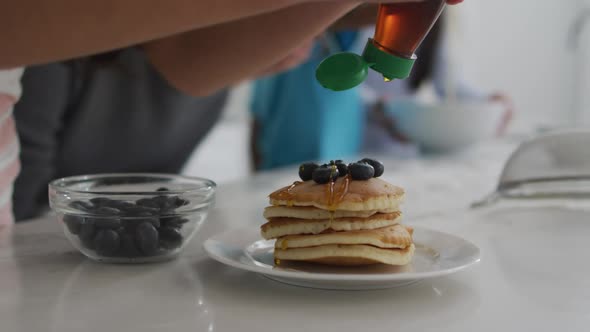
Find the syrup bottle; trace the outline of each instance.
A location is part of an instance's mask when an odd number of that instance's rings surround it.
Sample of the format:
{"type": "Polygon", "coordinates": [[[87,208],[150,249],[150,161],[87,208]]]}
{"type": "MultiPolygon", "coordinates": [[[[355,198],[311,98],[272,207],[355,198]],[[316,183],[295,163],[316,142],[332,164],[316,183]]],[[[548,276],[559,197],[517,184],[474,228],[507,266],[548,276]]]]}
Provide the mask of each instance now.
{"type": "Polygon", "coordinates": [[[336,91],[346,90],[357,86],[367,78],[369,68],[382,74],[385,81],[408,78],[417,57],[414,53],[420,45],[444,9],[446,0],[426,0],[421,2],[413,2],[389,4],[380,4],[377,19],[374,37],[369,39],[361,56],[348,52],[337,53],[323,60],[316,70],[316,78],[323,87],[336,91]]]}

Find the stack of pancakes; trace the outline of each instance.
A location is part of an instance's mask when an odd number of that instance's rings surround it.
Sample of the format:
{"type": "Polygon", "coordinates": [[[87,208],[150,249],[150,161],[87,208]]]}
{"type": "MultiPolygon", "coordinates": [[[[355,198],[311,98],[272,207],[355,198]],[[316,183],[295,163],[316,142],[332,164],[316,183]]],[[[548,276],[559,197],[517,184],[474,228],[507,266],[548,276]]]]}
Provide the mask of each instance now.
{"type": "Polygon", "coordinates": [[[266,239],[276,239],[274,255],[276,261],[303,261],[337,265],[361,265],[381,263],[393,265],[405,265],[411,261],[414,250],[411,228],[400,224],[401,214],[399,207],[404,195],[403,189],[392,185],[378,178],[374,178],[364,181],[354,181],[347,177],[342,177],[334,182],[326,184],[318,184],[313,181],[297,182],[290,186],[278,190],[270,195],[270,206],[265,209],[264,217],[269,221],[261,226],[261,234],[266,239]]]}

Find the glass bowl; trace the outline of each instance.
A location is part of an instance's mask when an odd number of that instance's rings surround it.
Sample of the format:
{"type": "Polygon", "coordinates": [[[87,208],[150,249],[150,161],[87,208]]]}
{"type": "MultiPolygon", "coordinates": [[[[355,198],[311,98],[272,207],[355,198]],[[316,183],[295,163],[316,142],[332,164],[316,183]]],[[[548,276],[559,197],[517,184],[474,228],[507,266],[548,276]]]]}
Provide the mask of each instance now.
{"type": "Polygon", "coordinates": [[[49,184],[49,196],[50,206],[57,216],[58,221],[62,223],[65,234],[75,248],[88,257],[94,260],[113,263],[138,263],[168,260],[177,257],[206,219],[210,208],[214,200],[216,185],[212,180],[165,174],[135,174],[103,174],[68,177],[55,180],[49,184]]]}

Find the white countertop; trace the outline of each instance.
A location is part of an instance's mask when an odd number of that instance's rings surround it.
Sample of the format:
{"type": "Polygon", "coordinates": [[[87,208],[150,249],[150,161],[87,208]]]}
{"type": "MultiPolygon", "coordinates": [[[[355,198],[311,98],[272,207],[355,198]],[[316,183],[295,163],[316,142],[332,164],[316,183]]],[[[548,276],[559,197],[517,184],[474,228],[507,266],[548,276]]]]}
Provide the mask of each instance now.
{"type": "Polygon", "coordinates": [[[258,275],[230,268],[208,259],[201,247],[206,238],[226,229],[248,225],[256,228],[263,222],[261,215],[268,192],[295,178],[294,170],[271,173],[220,187],[216,208],[180,258],[167,263],[140,265],[113,265],[94,263],[80,255],[70,246],[57,223],[49,218],[19,224],[12,230],[0,230],[0,332],[134,331],[397,331],[583,331],[590,327],[590,240],[590,218],[587,211],[552,208],[499,208],[466,212],[466,205],[491,190],[509,149],[498,146],[480,150],[475,154],[450,157],[445,160],[386,162],[387,180],[407,187],[406,223],[430,227],[459,235],[477,244],[482,249],[482,262],[464,272],[395,289],[357,292],[313,290],[280,284],[258,275]]]}

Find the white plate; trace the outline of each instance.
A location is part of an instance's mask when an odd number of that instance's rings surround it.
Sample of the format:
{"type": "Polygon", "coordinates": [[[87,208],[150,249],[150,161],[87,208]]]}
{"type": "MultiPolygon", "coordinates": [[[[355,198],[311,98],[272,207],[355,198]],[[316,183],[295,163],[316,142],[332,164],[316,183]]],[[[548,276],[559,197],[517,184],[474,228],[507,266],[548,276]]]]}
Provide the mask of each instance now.
{"type": "Polygon", "coordinates": [[[480,251],[477,246],[457,236],[423,228],[415,227],[413,236],[416,247],[415,253],[412,263],[405,266],[374,265],[359,267],[337,267],[303,263],[283,263],[279,266],[275,266],[273,256],[274,242],[261,239],[258,229],[254,228],[232,230],[208,239],[204,244],[204,248],[211,258],[230,266],[244,270],[259,273],[271,279],[288,284],[299,286],[324,289],[355,290],[379,289],[403,286],[425,279],[446,275],[456,272],[480,261],[480,251]]]}

